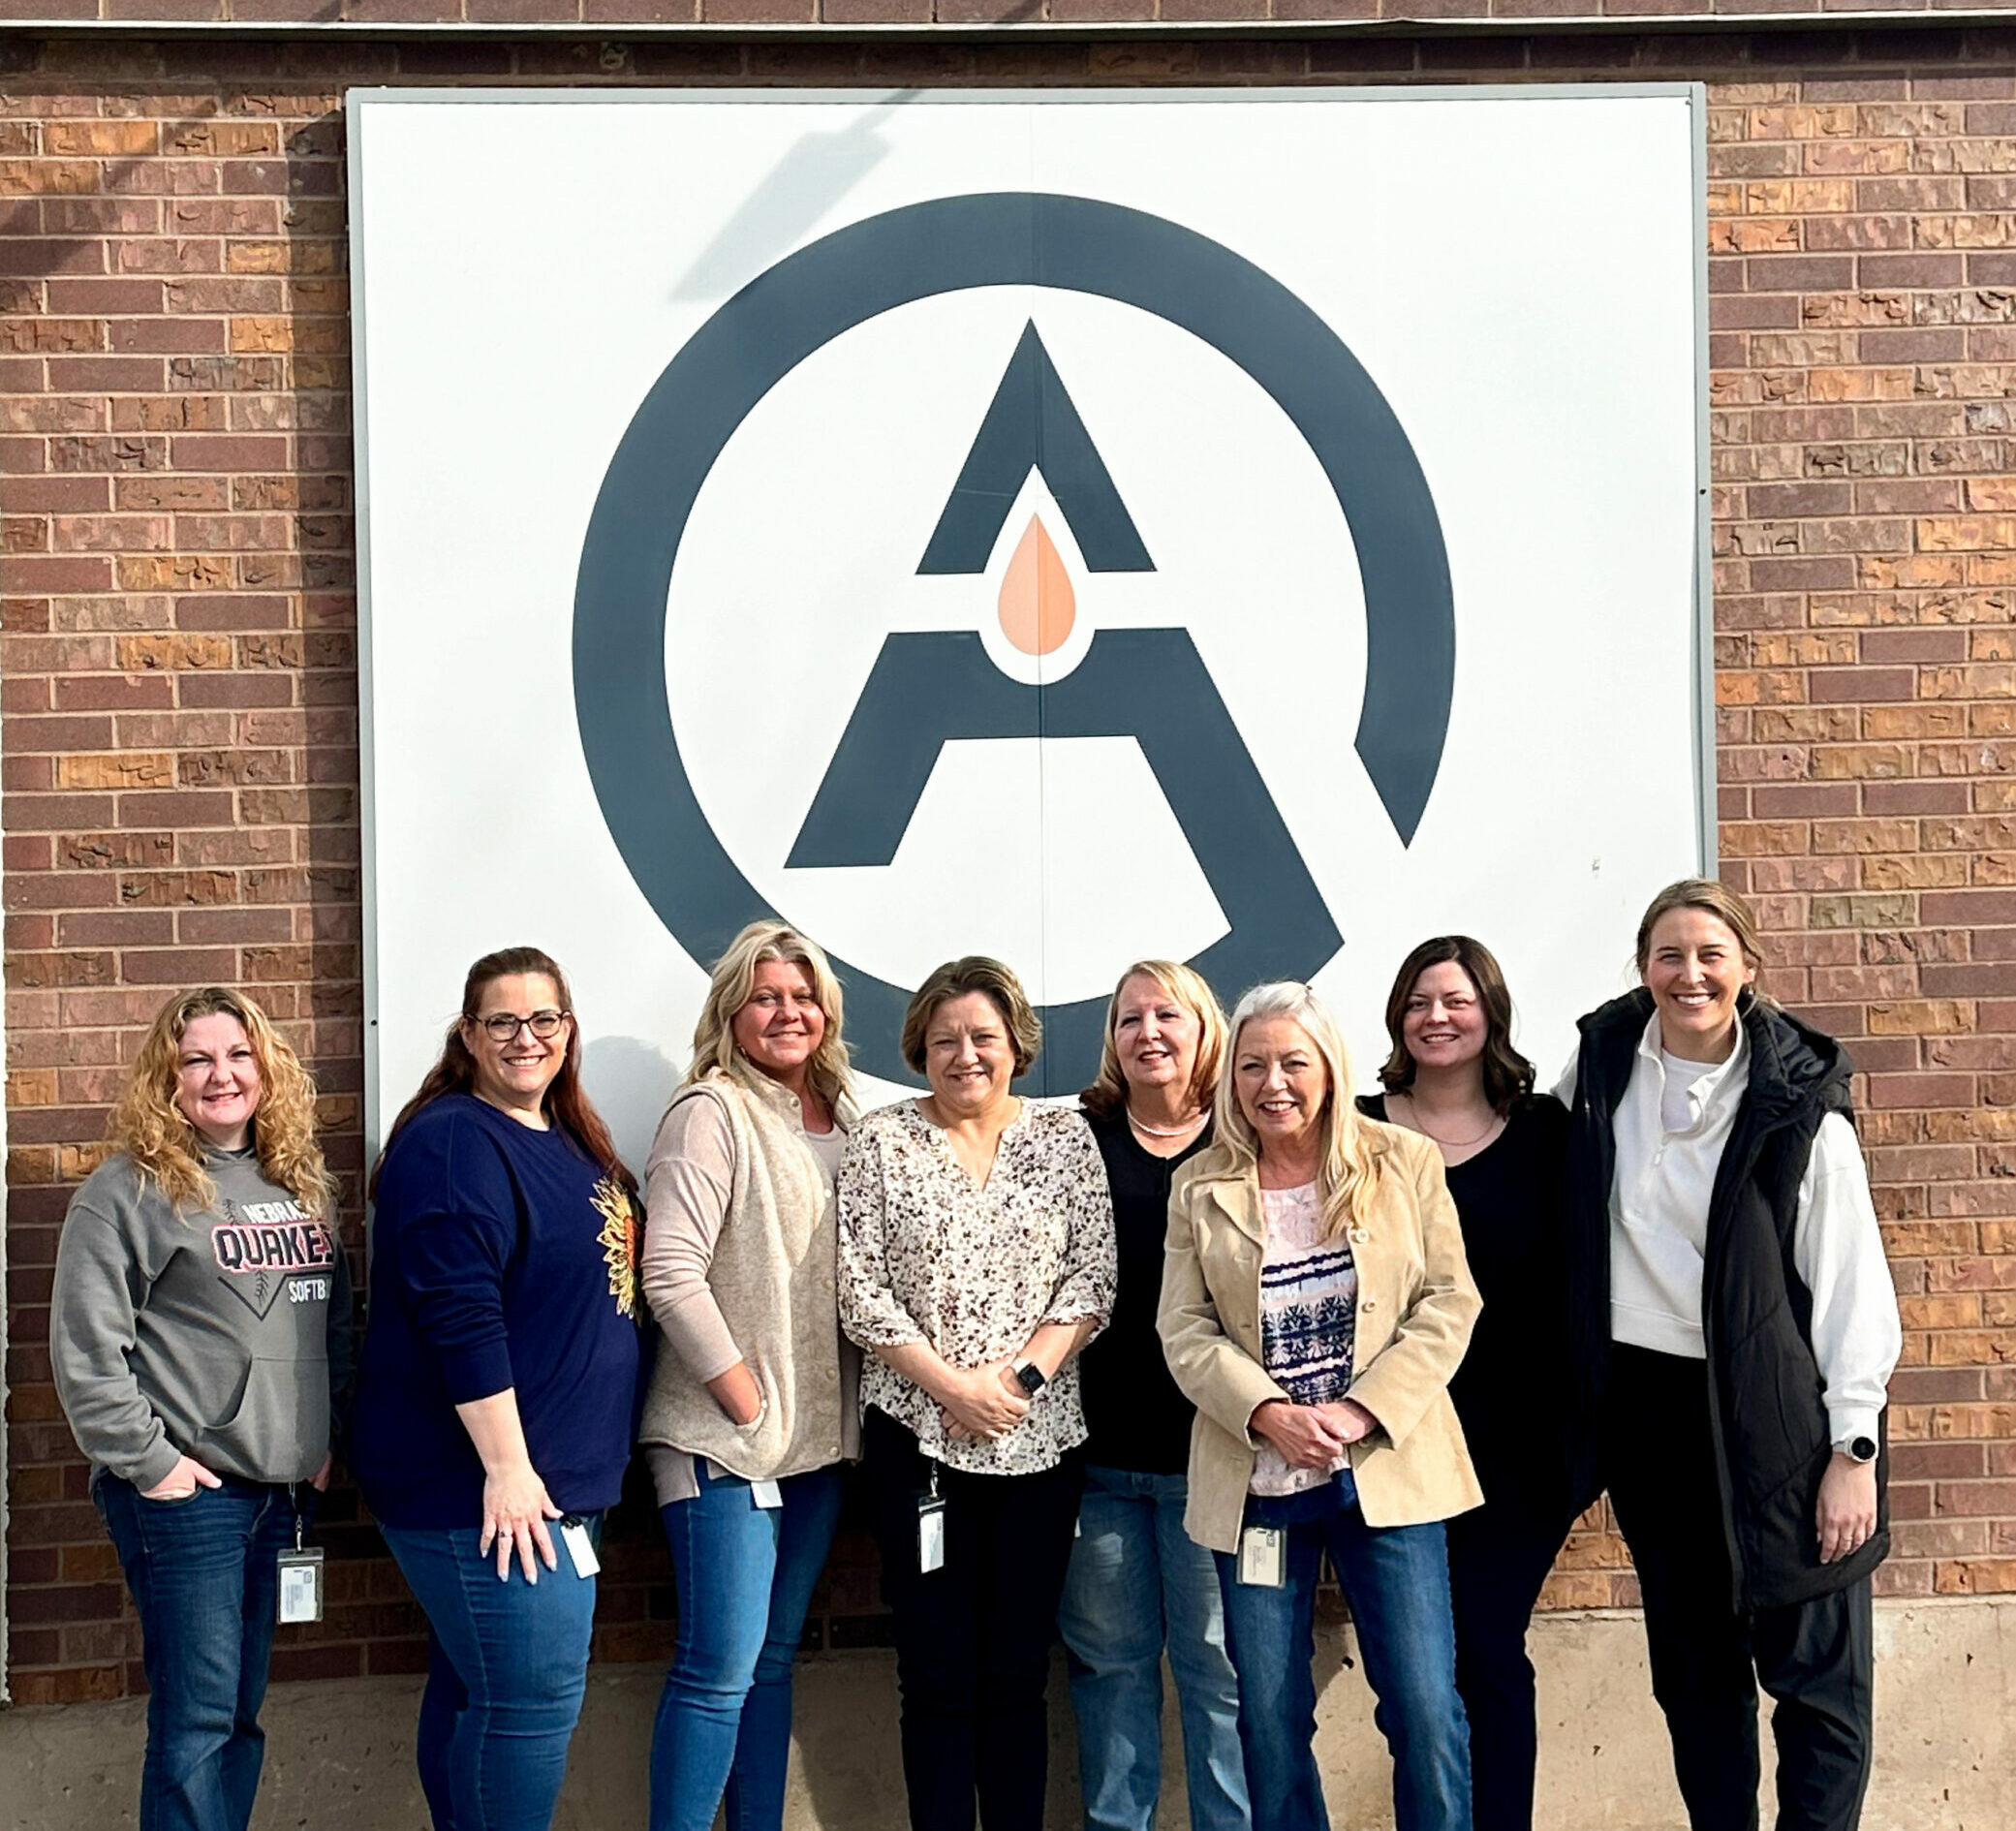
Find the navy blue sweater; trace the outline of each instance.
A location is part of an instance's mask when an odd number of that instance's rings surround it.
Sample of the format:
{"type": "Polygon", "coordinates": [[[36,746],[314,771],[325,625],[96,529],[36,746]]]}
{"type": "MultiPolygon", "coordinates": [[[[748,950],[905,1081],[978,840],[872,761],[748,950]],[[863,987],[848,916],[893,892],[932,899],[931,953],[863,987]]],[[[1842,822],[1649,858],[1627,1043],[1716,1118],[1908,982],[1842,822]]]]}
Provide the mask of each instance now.
{"type": "Polygon", "coordinates": [[[469,1095],[452,1095],[429,1103],[398,1133],[382,1165],[372,1232],[369,1304],[351,1443],[353,1465],[367,1503],[380,1521],[398,1528],[454,1528],[480,1525],[484,1471],[454,1406],[513,1388],[532,1463],[554,1504],[570,1513],[599,1509],[616,1502],[630,1452],[638,1392],[639,1342],[634,1316],[636,1222],[625,1193],[562,1130],[533,1131],[469,1095]]]}

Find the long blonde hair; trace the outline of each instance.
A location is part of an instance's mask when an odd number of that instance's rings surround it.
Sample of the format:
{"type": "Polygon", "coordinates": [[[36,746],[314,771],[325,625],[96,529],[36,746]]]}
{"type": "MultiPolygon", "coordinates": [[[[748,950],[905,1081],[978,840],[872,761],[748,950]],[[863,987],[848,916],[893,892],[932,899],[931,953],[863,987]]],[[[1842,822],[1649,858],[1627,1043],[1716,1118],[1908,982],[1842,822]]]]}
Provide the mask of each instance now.
{"type": "Polygon", "coordinates": [[[713,968],[708,991],[696,1025],[692,1061],[681,1086],[692,1086],[712,1077],[746,1075],[754,1071],[739,1067],[731,1028],[733,1018],[750,999],[758,967],[772,961],[801,966],[811,979],[814,995],[825,1020],[822,1038],[807,1068],[814,1090],[836,1114],[851,1116],[854,1109],[849,1049],[843,1035],[843,992],[826,957],[817,944],[783,922],[766,919],[748,924],[735,936],[713,968]]]}
{"type": "Polygon", "coordinates": [[[1158,983],[1175,1003],[1188,1010],[1198,1022],[1200,1031],[1192,1084],[1187,1091],[1189,1100],[1200,1107],[1212,1101],[1227,1045],[1226,1017],[1209,984],[1188,964],[1163,959],[1143,959],[1128,967],[1115,985],[1104,1018],[1101,1056],[1096,1079],[1079,1096],[1085,1111],[1103,1119],[1125,1111],[1129,1092],[1119,1059],[1116,1036],[1120,998],[1130,980],[1144,977],[1158,983]]]}
{"type": "Polygon", "coordinates": [[[110,1141],[131,1159],[143,1178],[159,1186],[178,1216],[210,1208],[217,1198],[214,1184],[202,1164],[207,1142],[175,1103],[180,1069],[180,1044],[190,1023],[203,1016],[229,1015],[242,1025],[260,1072],[261,1090],[251,1129],[252,1143],[265,1180],[289,1190],[304,1211],[325,1221],[334,1219],[335,1188],[316,1139],[314,1080],[255,1001],[235,989],[207,985],[171,997],[157,1014],[126,1076],[110,1121],[110,1141]]]}
{"type": "Polygon", "coordinates": [[[1348,1056],[1339,1028],[1311,987],[1299,981],[1276,981],[1253,987],[1241,998],[1229,1021],[1230,1042],[1219,1079],[1214,1113],[1216,1138],[1240,1172],[1256,1168],[1260,1143],[1237,1101],[1236,1071],[1239,1040],[1247,1023],[1275,1016],[1289,1018],[1307,1034],[1326,1071],[1328,1085],[1319,1125],[1318,1184],[1326,1239],[1366,1221],[1376,1196],[1384,1150],[1376,1131],[1359,1115],[1349,1091],[1351,1085],[1348,1056]]]}

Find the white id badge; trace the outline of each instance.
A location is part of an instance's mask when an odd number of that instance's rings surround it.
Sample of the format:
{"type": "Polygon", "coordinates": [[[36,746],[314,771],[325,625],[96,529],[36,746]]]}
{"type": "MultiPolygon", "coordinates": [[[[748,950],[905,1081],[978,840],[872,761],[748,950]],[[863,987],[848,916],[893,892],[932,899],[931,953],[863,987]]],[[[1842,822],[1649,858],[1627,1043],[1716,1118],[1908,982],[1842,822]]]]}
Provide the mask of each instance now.
{"type": "Polygon", "coordinates": [[[779,1483],[775,1479],[755,1480],[751,1484],[752,1499],[756,1507],[766,1510],[781,1508],[782,1501],[779,1483]]]}
{"type": "Polygon", "coordinates": [[[278,1553],[278,1584],[276,1621],[280,1625],[318,1623],[324,1618],[324,1597],[325,1554],[321,1547],[295,1548],[278,1553]]]}
{"type": "Polygon", "coordinates": [[[587,1524],[577,1520],[564,1520],[560,1527],[560,1535],[575,1569],[577,1577],[584,1579],[596,1575],[600,1567],[599,1559],[591,1541],[587,1524]]]}
{"type": "Polygon", "coordinates": [[[918,1507],[918,1566],[920,1573],[928,1574],[943,1568],[946,1553],[946,1502],[941,1498],[926,1497],[920,1500],[918,1507]]]}
{"type": "Polygon", "coordinates": [[[1286,1581],[1286,1534],[1282,1528],[1247,1527],[1241,1534],[1238,1556],[1237,1578],[1242,1585],[1270,1588],[1283,1588],[1286,1581]]]}

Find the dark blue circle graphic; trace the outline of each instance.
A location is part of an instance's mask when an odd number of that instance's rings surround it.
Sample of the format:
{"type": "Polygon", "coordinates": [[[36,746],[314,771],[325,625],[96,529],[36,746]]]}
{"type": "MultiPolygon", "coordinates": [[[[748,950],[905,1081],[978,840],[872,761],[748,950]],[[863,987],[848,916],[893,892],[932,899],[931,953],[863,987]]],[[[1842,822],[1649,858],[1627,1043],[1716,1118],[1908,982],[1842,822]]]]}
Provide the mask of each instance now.
{"type": "MultiPolygon", "coordinates": [[[[1440,766],[1453,691],[1455,633],[1447,557],[1430,489],[1410,441],[1376,384],[1327,324],[1278,281],[1224,245],[1168,220],[1108,202],[1042,192],[945,197],[898,208],[838,230],[772,265],[719,308],[669,362],[639,406],[613,455],[589,520],[577,579],[573,653],[577,721],[590,776],[605,822],[633,878],[681,947],[705,966],[746,922],[775,913],[730,859],[696,799],[671,720],[665,669],[665,629],[671,575],[694,504],[713,465],[749,412],[799,363],[836,337],[884,312],[942,294],[981,287],[1033,286],[1082,293],[1138,308],[1190,332],[1235,363],[1279,405],[1317,457],[1343,512],[1358,556],[1368,627],[1366,681],[1354,746],[1403,842],[1412,839],[1440,766]]],[[[886,1080],[915,1083],[896,1047],[909,991],[833,957],[850,998],[848,1032],[862,1069],[886,1080]]],[[[1034,1092],[1064,1093],[1091,1078],[1105,1001],[1096,998],[1044,1009],[1046,1044],[1034,1092]]],[[[1326,961],[1336,934],[1326,923],[1306,960],[1241,960],[1230,935],[1214,950],[1220,993],[1233,996],[1250,978],[1314,975],[1326,961]]]]}

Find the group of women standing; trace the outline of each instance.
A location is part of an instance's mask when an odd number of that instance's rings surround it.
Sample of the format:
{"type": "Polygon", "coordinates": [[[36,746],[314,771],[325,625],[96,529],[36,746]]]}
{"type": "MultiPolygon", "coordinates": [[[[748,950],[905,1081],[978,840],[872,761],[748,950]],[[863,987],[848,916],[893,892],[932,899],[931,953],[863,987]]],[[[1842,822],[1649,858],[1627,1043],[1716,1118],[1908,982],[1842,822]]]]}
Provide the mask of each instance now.
{"type": "MultiPolygon", "coordinates": [[[[1034,1831],[1042,1824],[1052,1629],[1066,1640],[1088,1827],[1149,1827],[1160,1796],[1163,1657],[1177,1680],[1191,1822],[1213,1831],[1326,1826],[1314,1751],[1313,1607],[1325,1556],[1347,1595],[1387,1743],[1401,1831],[1531,1826],[1536,1740],[1528,1621],[1572,1520],[1607,1485],[1642,1581],[1654,1677],[1694,1831],[1756,1823],[1756,1683],[1775,1696],[1781,1827],[1853,1827],[1870,1767],[1870,1573],[1883,1555],[1880,1411],[1900,1340],[1895,1302],[1847,1111],[1845,1056],[1755,992],[1758,943],[1747,907],[1719,884],[1688,880],[1661,892],[1639,929],[1639,989],[1593,1013],[1556,1099],[1511,1044],[1511,998],[1488,949],[1463,936],[1424,943],[1395,978],[1380,1095],[1356,1101],[1338,1027],[1306,984],[1254,987],[1225,1020],[1204,981],[1172,961],[1131,966],[1110,1002],[1101,1071],[1076,1111],[1017,1097],[1040,1030],[1013,974],[979,956],[939,968],[911,1002],[901,1050],[929,1092],[862,1116],[852,1100],[840,987],[816,945],[774,921],[745,929],[715,967],[687,1075],[659,1126],[639,1189],[579,1085],[580,1041],[560,967],[532,948],[479,960],[439,1061],[394,1125],[376,1171],[371,1304],[345,1453],[431,1629],[419,1758],[437,1831],[548,1825],[585,1683],[600,1522],[642,1443],[677,1577],[678,1635],[650,1754],[653,1831],[776,1828],[784,1817],[792,1659],[841,1505],[840,1469],[858,1457],[896,1639],[903,1769],[915,1831],[1034,1831]]],[[[245,1826],[253,1799],[276,1553],[298,1536],[343,1412],[348,1301],[304,1073],[249,1000],[212,989],[170,1003],[134,1065],[109,1161],[79,1189],[60,1245],[53,1344],[58,1383],[140,1609],[152,1693],[142,1826],[245,1826]]]]}

